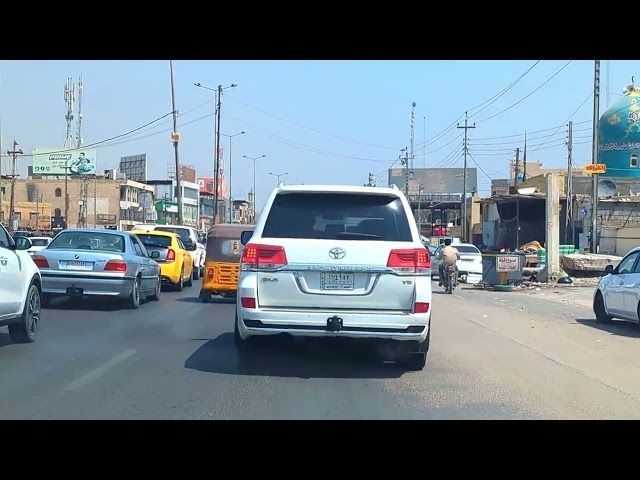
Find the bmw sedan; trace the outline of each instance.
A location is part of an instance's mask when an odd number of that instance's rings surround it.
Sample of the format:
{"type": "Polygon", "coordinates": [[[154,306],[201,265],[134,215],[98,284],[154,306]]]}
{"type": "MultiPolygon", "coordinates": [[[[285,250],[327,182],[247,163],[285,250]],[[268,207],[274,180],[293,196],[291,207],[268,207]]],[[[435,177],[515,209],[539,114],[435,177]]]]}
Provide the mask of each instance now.
{"type": "Polygon", "coordinates": [[[158,301],[161,289],[160,267],[157,262],[151,259],[146,249],[136,236],[128,232],[96,229],[68,229],[59,233],[45,249],[35,252],[32,258],[41,271],[43,286],[42,304],[47,304],[52,297],[65,296],[74,298],[91,297],[114,297],[124,300],[130,308],[137,309],[140,305],[141,295],[158,301]]]}

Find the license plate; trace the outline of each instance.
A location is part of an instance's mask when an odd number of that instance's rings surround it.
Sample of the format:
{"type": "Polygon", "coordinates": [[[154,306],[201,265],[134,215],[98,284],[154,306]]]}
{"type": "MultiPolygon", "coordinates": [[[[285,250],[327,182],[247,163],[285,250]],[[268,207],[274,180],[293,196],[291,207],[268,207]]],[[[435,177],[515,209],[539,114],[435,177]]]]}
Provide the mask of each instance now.
{"type": "Polygon", "coordinates": [[[60,269],[70,270],[74,270],[85,271],[93,269],[93,262],[73,261],[60,261],[60,269]]]}
{"type": "Polygon", "coordinates": [[[350,273],[321,273],[321,290],[354,290],[354,274],[350,273]]]}
{"type": "Polygon", "coordinates": [[[450,272],[455,272],[456,270],[455,266],[451,266],[451,265],[447,267],[447,271],[450,272]]]}

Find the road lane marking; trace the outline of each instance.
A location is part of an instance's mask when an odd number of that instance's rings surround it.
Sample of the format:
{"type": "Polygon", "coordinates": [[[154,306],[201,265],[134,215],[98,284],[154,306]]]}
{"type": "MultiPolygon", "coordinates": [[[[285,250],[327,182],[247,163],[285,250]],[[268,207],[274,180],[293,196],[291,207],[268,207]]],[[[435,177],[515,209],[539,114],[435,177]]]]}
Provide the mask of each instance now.
{"type": "Polygon", "coordinates": [[[135,355],[137,350],[129,349],[117,355],[110,360],[83,375],[67,386],[64,390],[71,392],[82,388],[101,377],[114,367],[135,355]]]}

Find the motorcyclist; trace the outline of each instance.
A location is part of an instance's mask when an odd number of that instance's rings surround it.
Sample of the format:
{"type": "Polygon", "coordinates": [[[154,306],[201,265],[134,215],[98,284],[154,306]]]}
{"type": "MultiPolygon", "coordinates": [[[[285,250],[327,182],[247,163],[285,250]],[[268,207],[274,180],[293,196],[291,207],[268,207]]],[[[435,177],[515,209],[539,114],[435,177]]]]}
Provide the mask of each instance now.
{"type": "Polygon", "coordinates": [[[456,248],[452,246],[452,240],[448,237],[444,242],[444,247],[440,251],[437,258],[440,262],[439,269],[439,286],[442,286],[445,278],[445,267],[452,265],[456,268],[456,274],[457,272],[457,261],[460,260],[460,253],[456,248]]]}

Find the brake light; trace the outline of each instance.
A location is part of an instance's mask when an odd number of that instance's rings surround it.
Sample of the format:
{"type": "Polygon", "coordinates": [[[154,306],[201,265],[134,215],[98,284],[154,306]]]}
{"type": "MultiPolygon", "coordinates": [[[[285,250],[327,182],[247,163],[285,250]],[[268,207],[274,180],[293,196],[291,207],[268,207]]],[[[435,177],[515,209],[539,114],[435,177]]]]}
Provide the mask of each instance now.
{"type": "Polygon", "coordinates": [[[32,258],[34,262],[39,269],[46,268],[50,268],[50,267],[46,258],[41,256],[32,256],[32,258]]]}
{"type": "Polygon", "coordinates": [[[169,248],[167,252],[166,261],[175,261],[176,256],[176,252],[173,249],[169,248]]]}
{"type": "Polygon", "coordinates": [[[429,303],[425,302],[416,302],[414,305],[414,313],[420,314],[424,314],[428,313],[430,305],[429,303]]]}
{"type": "Polygon", "coordinates": [[[255,309],[256,307],[256,299],[252,297],[242,297],[241,300],[241,304],[243,308],[251,309],[255,309]]]}
{"type": "Polygon", "coordinates": [[[126,272],[127,270],[127,263],[122,260],[111,260],[106,263],[104,270],[105,271],[122,272],[126,272]]]}
{"type": "Polygon", "coordinates": [[[207,276],[209,279],[213,279],[214,277],[214,268],[208,268],[207,272],[207,276]]]}
{"type": "Polygon", "coordinates": [[[388,258],[387,267],[391,268],[400,273],[416,273],[425,274],[430,273],[431,265],[429,253],[426,248],[416,248],[414,249],[396,249],[391,251],[388,258]]]}
{"type": "Polygon", "coordinates": [[[255,244],[247,244],[244,249],[241,261],[241,266],[245,269],[268,269],[279,268],[287,265],[288,261],[284,247],[278,246],[255,244]]]}

